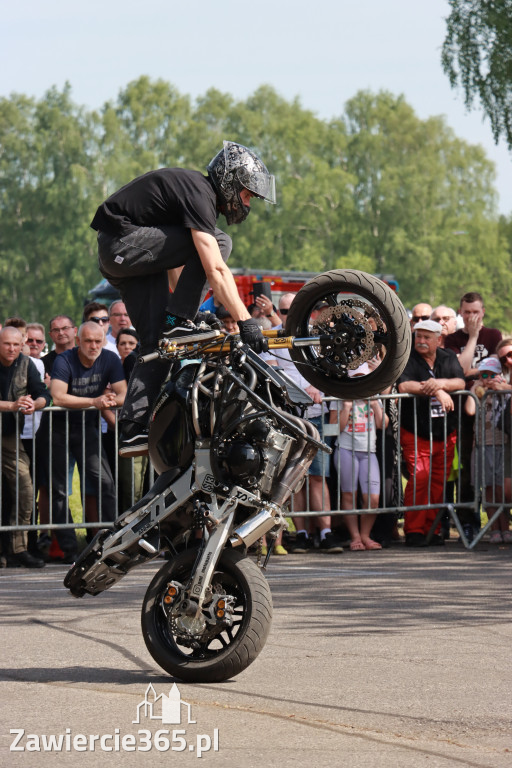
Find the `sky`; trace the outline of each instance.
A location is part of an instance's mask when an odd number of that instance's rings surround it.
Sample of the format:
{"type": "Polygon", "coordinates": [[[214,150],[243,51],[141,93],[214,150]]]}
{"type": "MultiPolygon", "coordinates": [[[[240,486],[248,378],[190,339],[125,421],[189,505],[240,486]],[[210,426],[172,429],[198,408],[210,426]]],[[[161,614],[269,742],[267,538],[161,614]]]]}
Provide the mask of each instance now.
{"type": "Polygon", "coordinates": [[[459,138],[481,146],[496,166],[500,213],[512,214],[512,156],[503,142],[495,146],[489,124],[478,107],[469,113],[464,106],[462,93],[452,90],[439,62],[449,8],[448,0],[321,0],[311,3],[298,0],[261,0],[251,4],[233,0],[195,0],[189,3],[172,0],[16,0],[15,4],[3,0],[1,16],[2,42],[0,49],[0,97],[20,93],[41,98],[50,87],[71,83],[73,101],[92,109],[100,107],[141,74],[171,82],[182,93],[197,99],[212,87],[243,100],[260,86],[268,83],[286,100],[298,98],[302,106],[324,120],[342,115],[345,103],[361,89],[402,94],[421,119],[441,114],[459,138]]]}

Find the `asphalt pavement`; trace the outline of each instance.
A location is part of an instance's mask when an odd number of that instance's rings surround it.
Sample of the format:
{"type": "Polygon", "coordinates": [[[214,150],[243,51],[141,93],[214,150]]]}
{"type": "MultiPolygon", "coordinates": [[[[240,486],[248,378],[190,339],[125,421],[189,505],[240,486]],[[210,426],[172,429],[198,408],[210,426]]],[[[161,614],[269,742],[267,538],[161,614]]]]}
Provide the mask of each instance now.
{"type": "Polygon", "coordinates": [[[470,553],[452,540],[446,547],[410,550],[399,544],[379,552],[314,553],[272,558],[267,573],[274,599],[274,620],[267,645],[253,664],[239,676],[222,684],[177,684],[157,667],[146,650],[140,628],[140,610],[145,590],[161,559],[133,572],[111,590],[97,597],[72,598],[61,584],[66,567],[51,565],[40,571],[6,569],[0,572],[1,638],[1,766],[77,766],[202,765],[243,768],[262,766],[377,768],[468,766],[495,768],[512,765],[512,616],[511,611],[512,547],[483,545],[470,553]]]}

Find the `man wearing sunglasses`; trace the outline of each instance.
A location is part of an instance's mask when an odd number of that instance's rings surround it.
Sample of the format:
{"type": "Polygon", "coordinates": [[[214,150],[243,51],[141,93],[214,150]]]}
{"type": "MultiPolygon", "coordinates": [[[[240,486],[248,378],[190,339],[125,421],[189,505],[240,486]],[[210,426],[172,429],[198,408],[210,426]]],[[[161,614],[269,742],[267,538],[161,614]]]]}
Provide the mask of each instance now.
{"type": "Polygon", "coordinates": [[[438,323],[442,326],[441,341],[441,345],[444,349],[446,337],[450,334],[454,333],[457,329],[457,315],[454,309],[445,305],[439,305],[433,309],[430,319],[438,323]]]}
{"type": "Polygon", "coordinates": [[[411,329],[414,330],[414,326],[419,322],[429,320],[431,316],[432,312],[432,307],[427,303],[419,303],[413,307],[412,311],[412,315],[410,319],[411,329]]]}

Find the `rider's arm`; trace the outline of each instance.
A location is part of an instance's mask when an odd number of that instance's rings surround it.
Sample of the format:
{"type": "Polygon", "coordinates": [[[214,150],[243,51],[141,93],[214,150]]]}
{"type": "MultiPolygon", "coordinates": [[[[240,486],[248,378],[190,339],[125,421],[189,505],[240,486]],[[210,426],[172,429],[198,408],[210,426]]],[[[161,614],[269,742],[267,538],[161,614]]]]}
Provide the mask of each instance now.
{"type": "Polygon", "coordinates": [[[211,234],[191,229],[193,241],[199,256],[208,281],[216,298],[230,313],[234,320],[246,320],[250,318],[250,314],[240,298],[236,284],[232,274],[222,258],[217,241],[211,234]]]}

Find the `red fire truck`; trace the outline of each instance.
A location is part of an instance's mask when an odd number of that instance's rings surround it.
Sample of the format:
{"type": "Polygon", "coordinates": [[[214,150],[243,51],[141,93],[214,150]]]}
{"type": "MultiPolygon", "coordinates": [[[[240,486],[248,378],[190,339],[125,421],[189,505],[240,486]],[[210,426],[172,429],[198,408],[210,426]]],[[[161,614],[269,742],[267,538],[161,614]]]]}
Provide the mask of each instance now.
{"type": "MultiPolygon", "coordinates": [[[[239,293],[246,306],[248,306],[254,302],[254,284],[269,283],[273,302],[276,306],[282,293],[296,293],[308,281],[318,275],[314,272],[298,272],[292,271],[288,272],[268,270],[252,270],[244,268],[232,268],[232,272],[235,278],[239,293]]],[[[398,283],[393,275],[376,274],[376,276],[397,292],[399,288],[398,283]]]]}

